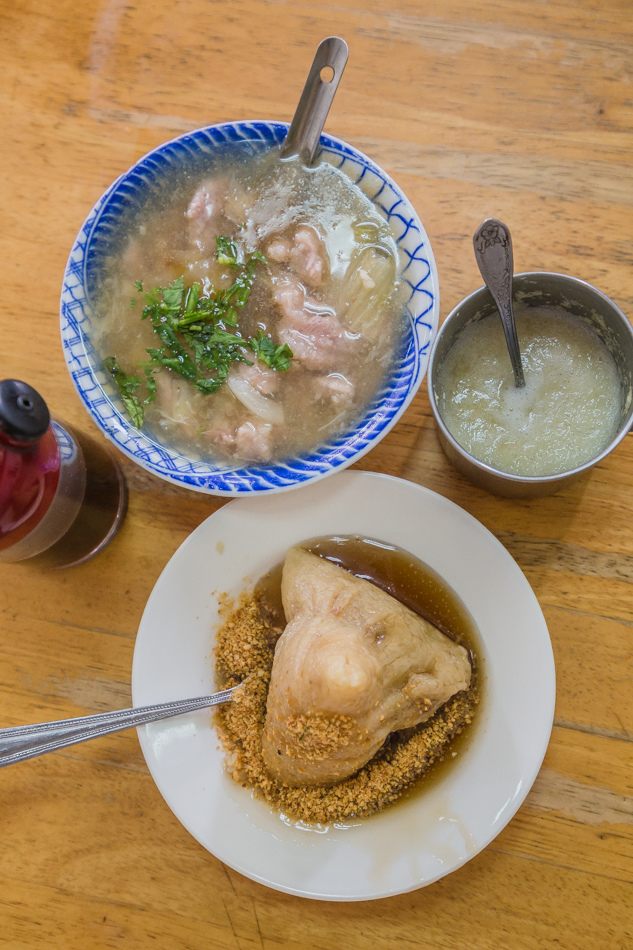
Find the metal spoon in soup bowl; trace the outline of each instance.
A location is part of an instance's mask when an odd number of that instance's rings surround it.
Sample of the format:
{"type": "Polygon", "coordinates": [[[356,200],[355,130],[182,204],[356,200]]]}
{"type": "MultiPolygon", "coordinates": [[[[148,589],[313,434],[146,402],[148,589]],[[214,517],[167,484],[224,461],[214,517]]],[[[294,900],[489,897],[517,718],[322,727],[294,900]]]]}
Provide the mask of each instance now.
{"type": "Polygon", "coordinates": [[[322,40],[317,49],[291,124],[279,154],[282,159],[298,155],[304,165],[310,166],[313,162],[326,119],[348,58],[348,45],[341,37],[331,36],[322,40]]]}

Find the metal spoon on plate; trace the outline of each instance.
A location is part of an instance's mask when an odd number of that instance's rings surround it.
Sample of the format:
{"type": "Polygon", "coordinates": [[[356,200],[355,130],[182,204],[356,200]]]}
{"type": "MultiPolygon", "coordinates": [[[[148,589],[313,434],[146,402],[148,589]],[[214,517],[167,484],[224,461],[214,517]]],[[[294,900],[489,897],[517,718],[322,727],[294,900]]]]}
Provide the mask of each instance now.
{"type": "Polygon", "coordinates": [[[207,696],[68,719],[0,729],[0,768],[103,735],[162,719],[231,701],[237,686],[207,696]]]}
{"type": "Polygon", "coordinates": [[[514,316],[512,298],[513,270],[513,257],[511,236],[508,228],[496,218],[486,218],[475,233],[473,240],[475,255],[480,272],[498,308],[504,331],[514,375],[515,385],[519,388],[525,385],[523,369],[514,316]]]}
{"type": "Polygon", "coordinates": [[[288,158],[297,154],[303,163],[308,166],[312,164],[325,122],[348,57],[348,46],[342,38],[335,36],[330,36],[321,41],[318,47],[288,132],[280,153],[280,158],[288,158]]]}

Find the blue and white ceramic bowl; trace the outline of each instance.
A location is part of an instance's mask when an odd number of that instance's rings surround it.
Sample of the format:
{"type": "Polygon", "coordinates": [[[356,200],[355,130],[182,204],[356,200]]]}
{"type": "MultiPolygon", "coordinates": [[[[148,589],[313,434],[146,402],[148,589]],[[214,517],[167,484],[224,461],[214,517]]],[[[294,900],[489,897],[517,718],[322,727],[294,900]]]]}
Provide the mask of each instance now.
{"type": "Polygon", "coordinates": [[[395,425],[415,395],[425,375],[430,348],[437,331],[439,310],[438,274],[430,244],[418,215],[397,185],[371,159],[342,140],[323,134],[319,151],[357,183],[389,221],[404,262],[400,277],[409,289],[406,329],[390,376],[355,425],[312,452],[275,463],[232,467],[205,460],[192,459],[161,444],[130,424],[112,382],[101,369],[101,358],[93,346],[93,315],[90,302],[102,258],[118,229],[122,216],[144,200],[153,184],[177,165],[200,160],[234,149],[250,154],[278,145],[285,139],[288,124],[259,120],[226,123],[199,129],[169,141],[143,157],[112,184],[91,210],[72,247],[64,277],[61,299],[61,336],[66,363],[79,396],[92,419],[118,449],[151,473],[183,487],[216,495],[237,496],[278,492],[308,484],[343,469],[366,454],[395,425]]]}

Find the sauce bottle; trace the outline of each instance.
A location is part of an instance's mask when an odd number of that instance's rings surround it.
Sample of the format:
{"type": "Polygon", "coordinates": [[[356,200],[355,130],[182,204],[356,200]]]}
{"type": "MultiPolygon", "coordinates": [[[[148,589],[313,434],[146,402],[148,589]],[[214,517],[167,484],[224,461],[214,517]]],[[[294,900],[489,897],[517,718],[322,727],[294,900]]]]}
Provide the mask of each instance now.
{"type": "Polygon", "coordinates": [[[27,560],[46,568],[62,568],[82,563],[95,555],[105,547],[116,533],[124,517],[127,503],[127,489],[120,467],[107,449],[57,418],[51,418],[46,402],[37,391],[24,382],[9,379],[0,381],[0,563],[27,560]]]}

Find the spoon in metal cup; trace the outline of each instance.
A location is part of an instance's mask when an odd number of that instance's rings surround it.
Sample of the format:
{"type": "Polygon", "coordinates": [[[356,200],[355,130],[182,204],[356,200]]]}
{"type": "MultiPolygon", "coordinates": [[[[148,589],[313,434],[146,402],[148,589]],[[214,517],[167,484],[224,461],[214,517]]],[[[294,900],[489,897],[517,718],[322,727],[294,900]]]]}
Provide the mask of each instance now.
{"type": "Polygon", "coordinates": [[[103,735],[162,719],[231,701],[233,692],[240,687],[236,686],[207,696],[68,719],[0,729],[0,768],[103,735]]]}
{"type": "Polygon", "coordinates": [[[512,302],[513,264],[512,242],[509,230],[502,222],[494,218],[486,218],[475,233],[473,240],[475,256],[481,274],[487,287],[491,294],[499,311],[513,370],[516,388],[522,388],[525,383],[512,302]]]}
{"type": "Polygon", "coordinates": [[[330,36],[321,41],[318,47],[291,124],[281,150],[280,157],[285,159],[297,154],[306,166],[312,165],[326,119],[348,57],[348,46],[342,38],[335,36],[330,36]]]}

